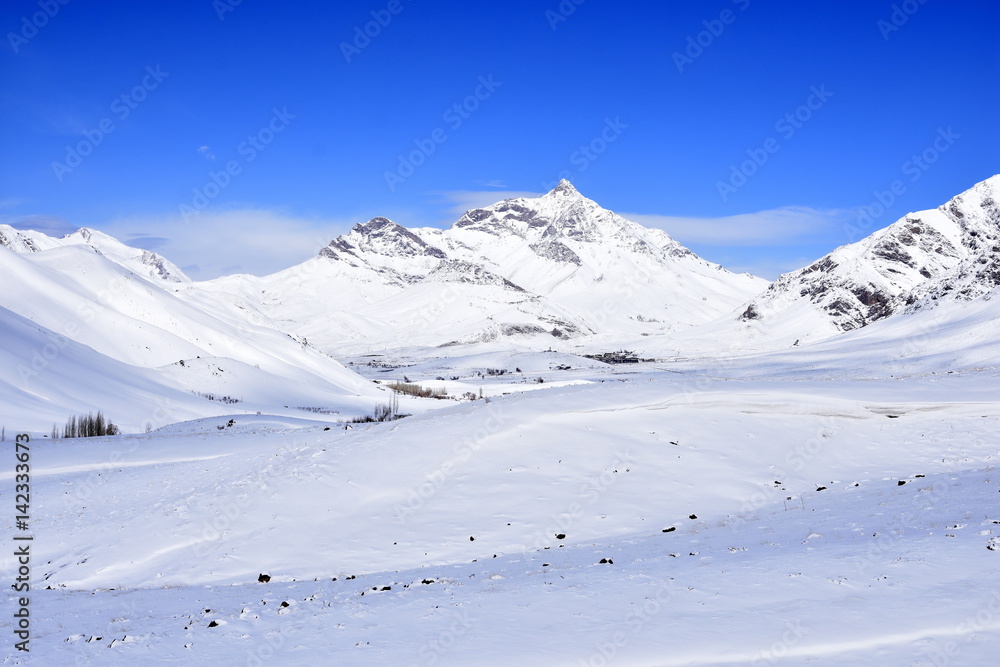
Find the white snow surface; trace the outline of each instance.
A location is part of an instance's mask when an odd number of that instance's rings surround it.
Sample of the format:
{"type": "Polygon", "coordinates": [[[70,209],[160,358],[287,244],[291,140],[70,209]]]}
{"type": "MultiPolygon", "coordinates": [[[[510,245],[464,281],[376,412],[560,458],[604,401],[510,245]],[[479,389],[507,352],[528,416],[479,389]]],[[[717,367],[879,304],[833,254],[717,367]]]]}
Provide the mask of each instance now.
{"type": "MultiPolygon", "coordinates": [[[[1000,646],[1000,568],[997,460],[1000,418],[995,371],[879,380],[718,379],[694,371],[593,374],[588,384],[494,397],[353,430],[273,417],[219,417],[144,435],[51,442],[41,439],[32,444],[34,552],[32,661],[11,654],[8,664],[149,664],[526,665],[931,664],[942,654],[960,664],[989,665],[1000,646]]],[[[4,473],[3,499],[12,505],[12,473],[4,473]]],[[[6,554],[2,571],[10,578],[15,560],[6,554]]]]}
{"type": "Polygon", "coordinates": [[[780,665],[925,667],[995,664],[1000,647],[1000,340],[996,176],[931,212],[916,214],[772,286],[710,266],[669,239],[601,209],[564,183],[539,200],[512,200],[466,214],[451,230],[410,230],[377,218],[332,243],[325,254],[275,276],[192,283],[169,265],[87,229],[61,240],[0,226],[0,418],[9,463],[0,467],[0,500],[10,516],[0,567],[5,588],[0,665],[400,665],[649,666],[780,665]],[[48,430],[69,416],[98,410],[124,429],[124,436],[52,440],[48,430]],[[396,381],[447,393],[442,399],[399,396],[401,419],[380,423],[345,423],[386,402],[396,381]],[[13,632],[21,597],[30,598],[30,653],[17,651],[13,632]],[[12,537],[30,537],[30,591],[13,590],[20,566],[12,537]],[[601,310],[627,275],[642,275],[655,287],[601,310]],[[13,440],[29,434],[27,469],[17,470],[13,440]],[[753,302],[759,317],[741,317],[753,302]]]}

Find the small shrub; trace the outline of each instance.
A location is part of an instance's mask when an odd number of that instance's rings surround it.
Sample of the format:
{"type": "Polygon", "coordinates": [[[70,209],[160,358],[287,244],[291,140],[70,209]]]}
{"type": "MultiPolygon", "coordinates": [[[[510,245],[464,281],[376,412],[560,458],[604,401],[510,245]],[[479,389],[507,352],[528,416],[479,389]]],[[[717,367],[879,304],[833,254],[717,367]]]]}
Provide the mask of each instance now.
{"type": "Polygon", "coordinates": [[[393,393],[388,403],[379,403],[375,405],[374,411],[374,415],[365,415],[353,418],[347,423],[371,423],[392,421],[407,416],[399,413],[398,406],[398,398],[397,394],[393,393]]]}
{"type": "Polygon", "coordinates": [[[374,419],[378,422],[390,421],[396,416],[393,407],[389,404],[380,403],[375,405],[374,414],[374,419]]]}

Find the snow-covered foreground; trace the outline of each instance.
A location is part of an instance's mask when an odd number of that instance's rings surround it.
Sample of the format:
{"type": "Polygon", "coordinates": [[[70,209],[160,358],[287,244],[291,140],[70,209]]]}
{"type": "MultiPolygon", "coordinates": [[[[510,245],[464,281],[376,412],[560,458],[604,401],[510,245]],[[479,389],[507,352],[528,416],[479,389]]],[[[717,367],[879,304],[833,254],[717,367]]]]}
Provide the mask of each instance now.
{"type": "MultiPolygon", "coordinates": [[[[167,663],[229,665],[993,665],[1000,646],[1000,482],[996,469],[1000,415],[996,371],[920,375],[903,380],[719,379],[710,367],[687,372],[580,373],[576,383],[459,404],[411,400],[413,418],[349,430],[323,422],[237,415],[170,427],[148,435],[72,441],[32,441],[32,638],[30,659],[14,653],[8,630],[4,664],[127,665],[167,663]]],[[[13,506],[13,466],[6,467],[0,494],[5,506],[13,506]]],[[[7,549],[2,561],[5,580],[13,580],[16,563],[7,549]]]]}

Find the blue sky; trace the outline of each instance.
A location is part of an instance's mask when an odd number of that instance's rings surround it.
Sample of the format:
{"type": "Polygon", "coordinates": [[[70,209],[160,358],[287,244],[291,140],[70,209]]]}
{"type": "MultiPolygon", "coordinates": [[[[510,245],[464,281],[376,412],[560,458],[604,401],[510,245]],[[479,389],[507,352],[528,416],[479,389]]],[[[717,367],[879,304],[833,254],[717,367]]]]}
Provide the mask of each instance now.
{"type": "Polygon", "coordinates": [[[934,207],[1000,170],[1000,2],[940,0],[805,2],[750,0],[615,3],[597,0],[484,3],[407,1],[277,3],[260,0],[182,0],[171,2],[7,0],[2,4],[0,221],[59,234],[86,225],[160,252],[202,279],[230,272],[267,273],[301,261],[354,224],[382,214],[406,226],[447,226],[467,208],[550,188],[563,176],[597,202],[644,224],[659,226],[709,260],[773,278],[917,210],[934,207]]]}

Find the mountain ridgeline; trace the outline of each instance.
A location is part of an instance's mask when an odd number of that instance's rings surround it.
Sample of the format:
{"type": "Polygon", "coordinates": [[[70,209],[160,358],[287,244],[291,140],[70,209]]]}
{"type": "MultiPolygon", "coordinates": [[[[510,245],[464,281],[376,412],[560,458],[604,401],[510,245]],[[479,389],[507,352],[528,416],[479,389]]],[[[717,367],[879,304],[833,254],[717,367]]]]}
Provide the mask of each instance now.
{"type": "MultiPolygon", "coordinates": [[[[1000,175],[981,182],[935,210],[912,213],[861,241],[841,247],[803,268],[770,282],[747,274],[736,274],[697,256],[661,230],[644,227],[599,206],[565,181],[541,197],[509,199],[464,213],[450,228],[408,228],[381,216],[355,226],[304,263],[266,277],[238,275],[194,283],[176,266],[153,252],[131,248],[100,232],[83,229],[61,239],[0,225],[0,246],[36,265],[26,271],[68,272],[93,260],[59,263],[59,253],[92,253],[139,281],[116,318],[150,320],[148,313],[172,313],[166,320],[189,319],[206,310],[227,327],[263,327],[333,355],[400,348],[503,342],[539,348],[601,340],[645,340],[684,355],[685,340],[717,341],[736,352],[751,326],[759,349],[827,339],[903,313],[932,308],[937,304],[989,298],[1000,283],[1000,175]]],[[[164,359],[162,341],[153,346],[136,339],[113,353],[122,362],[155,365],[164,359]]],[[[9,290],[2,306],[44,325],[34,301],[18,300],[9,290]]],[[[220,354],[219,336],[203,334],[191,348],[220,354]]],[[[103,351],[98,335],[76,339],[103,351]]],[[[190,342],[189,328],[171,333],[190,342]]],[[[141,327],[128,325],[138,339],[141,327]]]]}

